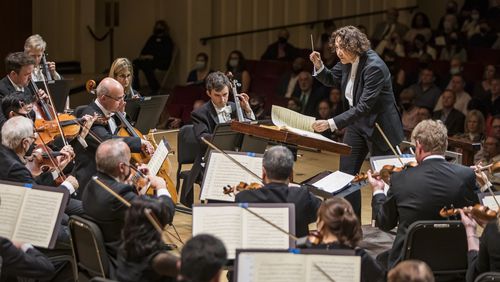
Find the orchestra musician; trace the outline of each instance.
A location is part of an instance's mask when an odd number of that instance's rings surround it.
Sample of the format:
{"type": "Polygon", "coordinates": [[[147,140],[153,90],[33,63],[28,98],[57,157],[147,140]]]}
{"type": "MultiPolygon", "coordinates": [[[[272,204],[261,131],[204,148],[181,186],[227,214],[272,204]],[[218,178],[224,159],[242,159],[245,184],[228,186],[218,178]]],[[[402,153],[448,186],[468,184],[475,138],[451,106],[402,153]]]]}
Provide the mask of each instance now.
{"type": "Polygon", "coordinates": [[[415,127],[410,137],[415,146],[415,157],[419,166],[406,169],[400,172],[391,174],[390,186],[387,191],[384,181],[372,177],[371,171],[368,171],[368,180],[373,190],[372,207],[372,214],[378,228],[386,232],[397,226],[397,233],[391,250],[385,254],[389,258],[380,257],[383,263],[387,262],[388,269],[392,268],[402,260],[402,249],[408,228],[413,222],[420,220],[440,220],[439,212],[444,206],[465,207],[479,202],[475,193],[479,189],[476,183],[476,177],[472,168],[450,163],[445,160],[444,154],[448,145],[447,130],[442,121],[424,120],[415,127]]]}
{"type": "Polygon", "coordinates": [[[125,97],[126,100],[136,98],[140,98],[141,96],[136,90],[132,88],[133,74],[133,66],[131,62],[126,58],[116,58],[110,68],[108,76],[116,80],[121,83],[124,89],[125,97]]]}
{"type": "Polygon", "coordinates": [[[35,60],[34,68],[33,73],[33,81],[54,80],[61,80],[62,78],[56,70],[56,66],[55,62],[51,62],[47,61],[46,64],[47,70],[51,73],[47,74],[45,68],[42,62],[44,58],[47,44],[39,34],[34,34],[27,38],[25,42],[24,48],[24,52],[35,60]]]}
{"type": "MultiPolygon", "coordinates": [[[[125,222],[125,214],[128,208],[127,206],[101,187],[94,181],[90,181],[83,192],[82,199],[83,207],[85,214],[91,218],[100,228],[102,232],[104,241],[110,256],[115,257],[121,242],[121,231],[125,222]]],[[[130,202],[139,197],[134,186],[129,184],[129,177],[134,174],[130,164],[131,152],[129,146],[124,139],[109,139],[100,144],[96,151],[95,157],[97,168],[96,176],[107,186],[126,200],[130,202]]],[[[165,222],[170,223],[173,218],[175,210],[174,204],[166,187],[166,183],[162,178],[150,174],[145,165],[140,168],[144,172],[162,205],[168,212],[168,217],[164,218],[165,222]]]]}
{"type": "MultiPolygon", "coordinates": [[[[206,79],[206,94],[210,97],[210,101],[208,101],[199,108],[191,113],[191,117],[193,121],[195,136],[200,145],[200,152],[195,160],[189,176],[187,180],[183,182],[181,201],[184,205],[191,207],[193,200],[193,184],[201,177],[203,169],[202,164],[207,147],[205,143],[201,141],[202,137],[208,140],[211,140],[216,126],[221,123],[227,123],[236,117],[236,106],[234,102],[228,102],[230,90],[230,82],[227,76],[218,70],[209,74],[206,79]]],[[[249,119],[254,120],[255,116],[249,104],[249,96],[244,93],[240,93],[240,103],[244,116],[249,119]]]]}
{"type": "MultiPolygon", "coordinates": [[[[86,148],[77,143],[75,147],[76,156],[75,161],[74,175],[80,181],[81,187],[84,190],[91,177],[97,172],[95,158],[97,148],[100,142],[114,138],[118,138],[117,133],[119,128],[120,122],[116,117],[114,113],[119,111],[123,113],[125,106],[124,100],[125,96],[123,87],[119,82],[112,78],[104,78],[97,87],[96,92],[97,98],[82,110],[76,113],[78,118],[87,114],[92,116],[96,113],[100,116],[105,117],[109,117],[107,124],[101,123],[94,123],[91,128],[91,134],[87,135],[85,140],[88,146],[86,148]]],[[[133,153],[139,153],[143,151],[148,154],[153,154],[154,149],[149,141],[136,137],[124,137],[122,139],[129,147],[133,153]]]]}
{"type": "Polygon", "coordinates": [[[283,146],[275,146],[265,151],[262,163],[262,177],[264,185],[261,189],[242,191],[236,194],[235,201],[241,203],[293,203],[295,206],[295,224],[297,237],[302,237],[308,235],[308,225],[316,220],[317,211],[321,203],[321,200],[308,191],[305,187],[289,187],[290,180],[293,175],[293,168],[294,160],[292,152],[287,148],[283,146]]]}
{"type": "MultiPolygon", "coordinates": [[[[314,75],[320,82],[326,86],[340,85],[343,94],[346,111],[328,120],[318,120],[312,125],[315,131],[322,132],[330,128],[332,132],[340,129],[347,128],[343,141],[352,147],[351,155],[341,156],[339,170],[354,175],[358,173],[368,152],[373,156],[386,155],[391,154],[391,150],[375,127],[375,123],[379,124],[385,131],[392,146],[400,144],[404,137],[400,114],[399,114],[394,96],[389,69],[376,52],[370,49],[370,42],[364,33],[354,26],[345,26],[332,33],[330,40],[330,46],[336,53],[341,61],[331,69],[325,68],[319,52],[313,51],[309,57],[314,65],[314,75]]],[[[351,203],[359,218],[361,214],[361,194],[359,190],[346,197],[351,203]]]]}

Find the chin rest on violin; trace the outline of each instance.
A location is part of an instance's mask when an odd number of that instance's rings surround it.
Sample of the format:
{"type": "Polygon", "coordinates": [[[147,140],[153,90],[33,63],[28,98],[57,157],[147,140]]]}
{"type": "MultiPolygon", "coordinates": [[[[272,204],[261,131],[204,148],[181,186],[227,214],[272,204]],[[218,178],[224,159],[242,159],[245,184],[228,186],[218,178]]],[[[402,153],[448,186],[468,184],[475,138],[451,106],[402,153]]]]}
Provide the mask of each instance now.
{"type": "Polygon", "coordinates": [[[249,184],[245,182],[240,182],[239,184],[233,187],[229,186],[231,185],[224,186],[223,189],[224,194],[230,195],[232,193],[248,190],[253,190],[260,189],[264,186],[262,184],[253,182],[249,184]]]}
{"type": "Polygon", "coordinates": [[[493,210],[486,206],[481,205],[477,204],[472,207],[465,207],[460,209],[454,208],[447,209],[446,207],[442,208],[439,213],[441,217],[447,218],[453,216],[460,214],[460,210],[469,215],[475,219],[482,221],[490,221],[496,219],[498,216],[498,211],[493,210]]]}

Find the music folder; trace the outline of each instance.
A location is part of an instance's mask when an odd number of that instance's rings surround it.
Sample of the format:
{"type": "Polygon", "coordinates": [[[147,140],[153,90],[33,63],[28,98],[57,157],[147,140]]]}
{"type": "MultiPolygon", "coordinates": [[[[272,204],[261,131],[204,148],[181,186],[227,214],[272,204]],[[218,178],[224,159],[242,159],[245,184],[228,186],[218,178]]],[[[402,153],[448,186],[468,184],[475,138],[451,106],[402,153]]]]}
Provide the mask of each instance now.
{"type": "Polygon", "coordinates": [[[0,236],[7,238],[11,240],[26,243],[30,243],[35,246],[46,248],[54,248],[59,230],[60,225],[69,197],[69,191],[64,188],[58,188],[4,181],[0,181],[0,236]]]}
{"type": "Polygon", "coordinates": [[[351,175],[340,173],[342,174],[338,175],[339,171],[334,172],[330,171],[324,171],[307,179],[299,184],[306,186],[309,191],[315,195],[320,197],[324,199],[327,199],[335,196],[340,197],[345,197],[348,195],[361,189],[363,183],[351,183],[352,177],[351,175]],[[333,181],[337,181],[338,178],[344,185],[341,184],[333,189],[325,189],[317,186],[318,183],[325,179],[333,176],[333,181]]]}
{"type": "Polygon", "coordinates": [[[234,270],[234,276],[237,282],[265,282],[269,281],[278,282],[319,282],[323,281],[348,282],[358,282],[361,278],[361,257],[355,255],[354,250],[342,249],[343,250],[309,249],[273,250],[253,249],[237,249],[234,270]]]}
{"type": "MultiPolygon", "coordinates": [[[[70,85],[69,80],[56,80],[46,81],[47,86],[56,110],[57,112],[62,113],[65,111],[65,107],[66,103],[70,90],[70,85]]],[[[39,89],[44,89],[45,91],[45,86],[43,81],[37,81],[36,84],[39,89]]]]}
{"type": "Polygon", "coordinates": [[[127,102],[125,111],[131,120],[135,122],[134,127],[138,129],[142,134],[147,134],[151,128],[155,128],[168,100],[169,95],[158,95],[154,96],[144,96],[140,98],[136,99],[129,99],[125,101],[127,102]]]}

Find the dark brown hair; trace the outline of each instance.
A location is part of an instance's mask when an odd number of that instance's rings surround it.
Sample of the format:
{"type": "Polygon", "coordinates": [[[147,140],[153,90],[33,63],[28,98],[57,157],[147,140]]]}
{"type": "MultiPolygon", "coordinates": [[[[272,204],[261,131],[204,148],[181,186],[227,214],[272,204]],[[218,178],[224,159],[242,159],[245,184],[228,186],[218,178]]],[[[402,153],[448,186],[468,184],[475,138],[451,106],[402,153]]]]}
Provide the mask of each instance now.
{"type": "Polygon", "coordinates": [[[18,74],[22,67],[28,65],[33,65],[35,64],[35,60],[31,57],[23,52],[16,52],[14,53],[10,53],[5,59],[5,64],[7,73],[9,73],[13,71],[18,74]]]}
{"type": "Polygon", "coordinates": [[[332,234],[336,236],[339,243],[349,246],[353,248],[357,246],[358,242],[362,239],[362,231],[360,223],[350,203],[345,199],[337,197],[333,197],[323,202],[318,210],[318,219],[324,222],[323,228],[325,228],[332,234]]]}
{"type": "Polygon", "coordinates": [[[367,36],[356,27],[354,26],[346,26],[340,28],[333,32],[330,38],[329,42],[329,46],[334,53],[337,45],[335,43],[337,38],[339,38],[339,42],[338,47],[343,50],[353,53],[359,56],[360,55],[370,49],[371,44],[367,36]]]}

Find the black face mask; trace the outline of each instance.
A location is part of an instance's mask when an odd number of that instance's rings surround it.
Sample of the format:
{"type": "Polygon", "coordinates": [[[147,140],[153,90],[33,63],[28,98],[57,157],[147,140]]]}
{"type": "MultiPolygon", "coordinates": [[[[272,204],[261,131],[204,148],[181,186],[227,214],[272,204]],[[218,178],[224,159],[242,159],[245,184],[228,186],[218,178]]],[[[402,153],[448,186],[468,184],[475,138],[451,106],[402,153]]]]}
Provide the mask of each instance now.
{"type": "Polygon", "coordinates": [[[154,30],[154,34],[157,35],[159,35],[163,33],[164,31],[164,29],[162,28],[155,28],[154,30]]]}
{"type": "Polygon", "coordinates": [[[287,38],[283,37],[279,37],[278,40],[278,42],[282,44],[287,43],[287,38]]]}
{"type": "Polygon", "coordinates": [[[28,157],[32,155],[34,150],[36,147],[35,143],[33,142],[28,149],[25,154],[26,157],[28,157]]]}
{"type": "Polygon", "coordinates": [[[402,103],[401,105],[404,110],[407,111],[412,107],[412,103],[402,103]]]}

